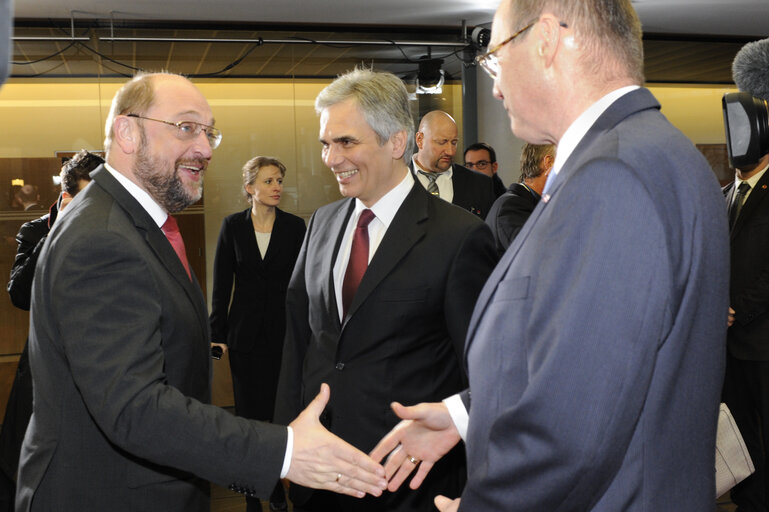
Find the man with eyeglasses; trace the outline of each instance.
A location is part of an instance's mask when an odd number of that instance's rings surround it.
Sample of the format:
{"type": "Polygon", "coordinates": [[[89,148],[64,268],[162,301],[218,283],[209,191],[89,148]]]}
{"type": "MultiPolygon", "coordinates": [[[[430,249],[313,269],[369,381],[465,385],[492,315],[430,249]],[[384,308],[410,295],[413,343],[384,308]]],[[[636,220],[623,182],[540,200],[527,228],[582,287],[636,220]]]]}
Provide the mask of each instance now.
{"type": "Polygon", "coordinates": [[[724,365],[728,299],[728,232],[722,197],[714,174],[691,142],[665,119],[651,93],[643,87],[643,50],[640,22],[629,0],[503,0],[494,18],[489,52],[478,59],[494,79],[493,94],[504,103],[514,134],[532,144],[556,143],[556,160],[539,204],[488,280],[476,304],[465,347],[470,389],[443,402],[393,408],[404,420],[371,454],[377,460],[400,443],[384,466],[395,489],[413,468],[400,454],[405,453],[422,461],[411,486],[416,487],[442,452],[464,438],[468,457],[468,481],[460,499],[436,498],[440,511],[637,511],[668,510],[697,512],[714,509],[716,427],[724,365]]]}
{"type": "Polygon", "coordinates": [[[206,99],[191,82],[177,74],[140,74],[117,91],[106,124],[106,164],[93,171],[91,184],[67,205],[67,214],[54,224],[40,255],[33,286],[29,351],[34,384],[33,413],[20,457],[16,510],[121,510],[207,511],[210,505],[208,480],[252,497],[268,497],[280,476],[304,485],[362,497],[366,491],[379,496],[385,484],[382,467],[320,426],[318,418],[330,396],[327,385],[288,428],[240,418],[209,404],[211,364],[206,302],[187,261],[182,240],[173,216],[201,198],[203,178],[215,148],[223,140],[206,99]]]}
{"type": "Polygon", "coordinates": [[[466,147],[464,154],[464,166],[470,169],[488,176],[492,179],[492,185],[494,194],[497,198],[506,192],[506,188],[498,174],[498,164],[496,158],[496,152],[489,144],[482,142],[478,142],[466,147]]]}
{"type": "Polygon", "coordinates": [[[496,197],[493,192],[492,183],[488,176],[468,169],[453,162],[457,149],[458,139],[458,129],[455,121],[448,113],[436,110],[424,115],[415,134],[416,152],[412,157],[410,167],[416,179],[429,192],[484,219],[496,197]]]}

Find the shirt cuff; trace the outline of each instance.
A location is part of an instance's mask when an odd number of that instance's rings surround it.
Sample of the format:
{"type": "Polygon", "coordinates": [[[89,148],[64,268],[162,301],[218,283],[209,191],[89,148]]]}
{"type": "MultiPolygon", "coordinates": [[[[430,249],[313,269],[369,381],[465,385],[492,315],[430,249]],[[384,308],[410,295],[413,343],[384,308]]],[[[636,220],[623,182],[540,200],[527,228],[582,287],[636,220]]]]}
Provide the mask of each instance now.
{"type": "Polygon", "coordinates": [[[286,449],[282,469],[280,475],[281,480],[286,477],[289,471],[293,452],[293,436],[294,438],[293,430],[289,425],[287,428],[288,432],[286,449]]]}
{"type": "Polygon", "coordinates": [[[467,434],[469,419],[469,415],[459,394],[455,394],[443,400],[443,402],[446,406],[453,422],[463,441],[465,441],[467,434]]]}

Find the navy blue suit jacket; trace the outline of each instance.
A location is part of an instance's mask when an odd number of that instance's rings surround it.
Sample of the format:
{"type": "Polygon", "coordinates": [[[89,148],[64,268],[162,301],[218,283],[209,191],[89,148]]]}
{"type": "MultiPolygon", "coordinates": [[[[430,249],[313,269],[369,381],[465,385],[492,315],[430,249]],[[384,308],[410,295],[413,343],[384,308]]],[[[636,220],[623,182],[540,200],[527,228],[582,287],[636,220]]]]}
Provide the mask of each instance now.
{"type": "Polygon", "coordinates": [[[478,300],[469,329],[466,353],[472,395],[467,443],[468,480],[459,509],[463,511],[634,511],[669,510],[699,512],[713,508],[715,435],[724,364],[728,293],[728,236],[722,196],[712,170],[694,146],[659,113],[659,105],[647,89],[640,89],[621,97],[602,114],[570,156],[522,230],[491,275],[478,300]]]}

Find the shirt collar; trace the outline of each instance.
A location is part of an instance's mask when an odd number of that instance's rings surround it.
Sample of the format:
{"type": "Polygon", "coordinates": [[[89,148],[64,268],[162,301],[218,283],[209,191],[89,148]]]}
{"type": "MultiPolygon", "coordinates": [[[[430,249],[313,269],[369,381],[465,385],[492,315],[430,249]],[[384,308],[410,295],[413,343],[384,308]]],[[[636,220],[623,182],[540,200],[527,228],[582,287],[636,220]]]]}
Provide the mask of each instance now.
{"type": "Polygon", "coordinates": [[[149,194],[130,179],[107,163],[103,164],[110,173],[147,212],[152,218],[159,228],[165,223],[168,215],[162,208],[149,194]]]}
{"type": "Polygon", "coordinates": [[[640,88],[637,84],[620,88],[613,91],[604,96],[593,104],[578,117],[566,130],[558,143],[555,161],[551,173],[558,174],[562,167],[581,140],[596,121],[614,102],[624,95],[640,88]]]}
{"type": "Polygon", "coordinates": [[[763,169],[752,176],[747,180],[742,180],[735,176],[735,188],[739,186],[743,181],[748,183],[750,186],[750,190],[754,189],[758,182],[764,174],[769,168],[769,164],[763,168],[763,169]]]}
{"type": "MultiPolygon", "coordinates": [[[[427,173],[431,173],[433,172],[425,169],[418,163],[416,158],[416,154],[412,155],[412,160],[414,167],[415,171],[421,170],[427,173]]],[[[453,175],[453,163],[445,172],[435,173],[440,176],[444,176],[450,179],[453,175]]]]}
{"type": "MultiPolygon", "coordinates": [[[[404,179],[369,208],[387,229],[401,205],[412,188],[414,184],[414,178],[410,172],[406,172],[404,179]]],[[[362,211],[367,208],[357,197],[355,200],[355,209],[353,218],[357,219],[362,211]]]]}

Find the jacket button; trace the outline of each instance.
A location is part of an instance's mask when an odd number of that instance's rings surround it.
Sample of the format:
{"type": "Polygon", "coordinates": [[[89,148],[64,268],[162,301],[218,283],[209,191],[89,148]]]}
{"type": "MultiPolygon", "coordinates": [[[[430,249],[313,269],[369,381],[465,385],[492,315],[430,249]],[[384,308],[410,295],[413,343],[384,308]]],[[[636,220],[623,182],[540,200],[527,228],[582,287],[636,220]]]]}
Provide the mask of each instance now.
{"type": "Polygon", "coordinates": [[[344,366],[345,366],[344,363],[340,362],[338,362],[335,366],[336,369],[340,371],[343,370],[344,366]]]}

